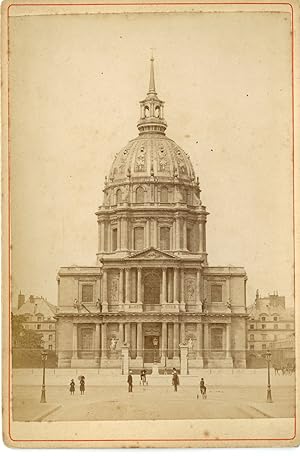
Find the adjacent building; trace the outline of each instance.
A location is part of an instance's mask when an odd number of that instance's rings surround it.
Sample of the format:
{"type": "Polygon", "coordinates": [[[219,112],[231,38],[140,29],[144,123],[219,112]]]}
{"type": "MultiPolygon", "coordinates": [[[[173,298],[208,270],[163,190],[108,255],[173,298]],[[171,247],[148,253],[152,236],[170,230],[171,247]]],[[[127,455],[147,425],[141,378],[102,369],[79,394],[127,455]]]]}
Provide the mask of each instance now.
{"type": "Polygon", "coordinates": [[[115,157],[108,176],[105,180],[103,204],[97,209],[98,237],[97,261],[94,266],[73,266],[60,268],[58,274],[57,350],[59,367],[115,367],[121,364],[121,347],[129,347],[129,366],[139,368],[143,366],[179,367],[180,347],[188,346],[190,367],[235,367],[242,368],[246,366],[246,273],[243,267],[209,266],[206,245],[206,225],[208,212],[202,202],[199,180],[196,176],[189,155],[171,139],[166,136],[167,125],[164,114],[164,103],[157,95],[154,78],[154,64],[151,58],[149,91],[140,104],[140,117],[137,124],[138,136],[128,142],[115,157]]]}
{"type": "Polygon", "coordinates": [[[259,361],[263,352],[270,349],[275,346],[279,346],[278,341],[287,340],[294,335],[295,330],[294,315],[293,308],[287,308],[285,304],[285,296],[278,296],[278,292],[274,292],[266,297],[261,297],[257,289],[255,302],[249,309],[249,317],[247,327],[248,351],[249,349],[248,359],[249,365],[264,363],[264,361],[259,361]]]}
{"type": "Polygon", "coordinates": [[[55,319],[57,307],[49,303],[46,298],[32,295],[26,300],[24,295],[20,292],[18,296],[18,307],[16,311],[14,311],[14,315],[25,317],[24,328],[32,330],[42,335],[42,339],[44,348],[51,351],[55,351],[56,347],[56,319],[55,319]]]}

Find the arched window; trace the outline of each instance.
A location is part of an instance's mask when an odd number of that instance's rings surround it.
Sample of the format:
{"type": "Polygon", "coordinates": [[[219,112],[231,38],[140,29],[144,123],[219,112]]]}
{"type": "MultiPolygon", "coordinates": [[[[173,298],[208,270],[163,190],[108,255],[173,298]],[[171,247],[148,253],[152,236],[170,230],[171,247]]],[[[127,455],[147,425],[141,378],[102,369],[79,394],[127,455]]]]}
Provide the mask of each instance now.
{"type": "Polygon", "coordinates": [[[170,228],[168,227],[161,227],[160,230],[160,249],[163,250],[170,250],[170,228]]]}
{"type": "Polygon", "coordinates": [[[122,202],[122,190],[120,189],[118,189],[116,193],[116,203],[119,204],[122,202]]]}
{"type": "Polygon", "coordinates": [[[165,187],[165,186],[161,188],[160,195],[160,202],[163,203],[168,203],[168,187],[165,187]]]}
{"type": "Polygon", "coordinates": [[[155,117],[158,117],[156,118],[160,117],[160,108],[161,107],[157,106],[155,108],[155,117]]]}
{"type": "Polygon", "coordinates": [[[187,248],[189,251],[193,251],[193,232],[192,228],[187,228],[187,248]]]}
{"type": "Polygon", "coordinates": [[[137,227],[135,228],[134,229],[134,250],[143,250],[144,248],[144,228],[142,227],[137,227]]]}
{"type": "Polygon", "coordinates": [[[252,334],[250,334],[250,341],[254,341],[254,335],[252,334]]]}
{"type": "Polygon", "coordinates": [[[118,232],[117,228],[114,228],[112,231],[112,251],[116,251],[117,249],[117,242],[118,232]]]}
{"type": "Polygon", "coordinates": [[[150,111],[148,106],[145,106],[144,109],[144,115],[145,117],[149,117],[150,115],[150,111]]]}
{"type": "Polygon", "coordinates": [[[143,203],[144,201],[144,191],[143,187],[138,187],[136,190],[136,202],[139,203],[143,203]]]}

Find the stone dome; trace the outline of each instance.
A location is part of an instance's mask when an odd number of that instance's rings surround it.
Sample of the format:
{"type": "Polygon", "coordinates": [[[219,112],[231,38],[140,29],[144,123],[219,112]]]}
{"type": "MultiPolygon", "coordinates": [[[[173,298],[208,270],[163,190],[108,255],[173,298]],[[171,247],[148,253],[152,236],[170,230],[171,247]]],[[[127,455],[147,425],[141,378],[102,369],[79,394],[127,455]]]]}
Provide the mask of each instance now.
{"type": "Polygon", "coordinates": [[[189,157],[175,142],[164,135],[159,133],[144,133],[132,140],[116,155],[111,168],[109,176],[110,182],[120,182],[128,179],[128,177],[135,178],[140,178],[154,176],[158,178],[166,178],[170,179],[179,178],[180,180],[191,181],[195,181],[195,175],[193,167],[189,157]]]}

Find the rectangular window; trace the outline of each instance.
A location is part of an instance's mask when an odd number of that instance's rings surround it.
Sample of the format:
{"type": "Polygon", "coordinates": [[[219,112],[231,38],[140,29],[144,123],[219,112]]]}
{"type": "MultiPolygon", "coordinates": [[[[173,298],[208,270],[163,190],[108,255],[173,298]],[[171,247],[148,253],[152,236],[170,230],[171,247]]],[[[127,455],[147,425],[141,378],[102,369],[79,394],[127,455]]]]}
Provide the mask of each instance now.
{"type": "Polygon", "coordinates": [[[211,302],[222,302],[222,285],[211,285],[211,302]]]}
{"type": "Polygon", "coordinates": [[[170,228],[168,227],[161,227],[160,230],[160,249],[163,250],[170,250],[170,228]]]}
{"type": "Polygon", "coordinates": [[[51,346],[50,344],[48,347],[49,350],[52,350],[53,348],[52,344],[51,346]]]}
{"type": "Polygon", "coordinates": [[[193,232],[192,228],[187,228],[187,248],[189,251],[193,251],[193,232]]]}
{"type": "Polygon", "coordinates": [[[222,350],[223,348],[223,329],[221,328],[212,328],[211,331],[211,349],[214,350],[222,350]]]}
{"type": "Polygon", "coordinates": [[[49,340],[52,340],[52,335],[49,335],[49,340]]]}
{"type": "Polygon", "coordinates": [[[144,248],[144,228],[142,227],[136,227],[134,230],[134,250],[143,250],[144,248]]]}
{"type": "Polygon", "coordinates": [[[254,345],[250,345],[250,350],[254,350],[254,345]]]}
{"type": "Polygon", "coordinates": [[[262,344],[262,350],[266,350],[266,344],[262,344]]]}
{"type": "Polygon", "coordinates": [[[267,335],[266,334],[262,334],[262,340],[266,340],[267,339],[267,335]]]}
{"type": "Polygon", "coordinates": [[[262,324],[262,329],[265,329],[266,327],[266,325],[264,324],[262,324]]]}
{"type": "Polygon", "coordinates": [[[93,302],[93,285],[85,284],[87,285],[82,285],[82,302],[84,302],[88,303],[93,302]]]}
{"type": "Polygon", "coordinates": [[[278,324],[274,324],[274,329],[278,329],[278,324]]]}
{"type": "Polygon", "coordinates": [[[117,249],[117,242],[118,232],[117,228],[114,228],[112,231],[112,251],[116,251],[117,249]]]}
{"type": "Polygon", "coordinates": [[[37,329],[41,329],[41,324],[37,324],[37,329]]]}
{"type": "Polygon", "coordinates": [[[250,327],[250,329],[254,329],[254,324],[251,324],[250,327]]]}

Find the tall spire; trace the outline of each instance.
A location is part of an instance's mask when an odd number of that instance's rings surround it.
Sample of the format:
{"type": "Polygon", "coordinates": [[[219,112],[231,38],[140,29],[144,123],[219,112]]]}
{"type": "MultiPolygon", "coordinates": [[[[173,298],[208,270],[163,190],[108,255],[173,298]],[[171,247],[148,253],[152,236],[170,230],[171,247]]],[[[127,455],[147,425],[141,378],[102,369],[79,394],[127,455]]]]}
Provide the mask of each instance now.
{"type": "Polygon", "coordinates": [[[150,60],[151,64],[150,65],[150,75],[149,90],[148,94],[156,94],[155,86],[154,69],[154,60],[153,53],[150,60]]]}

